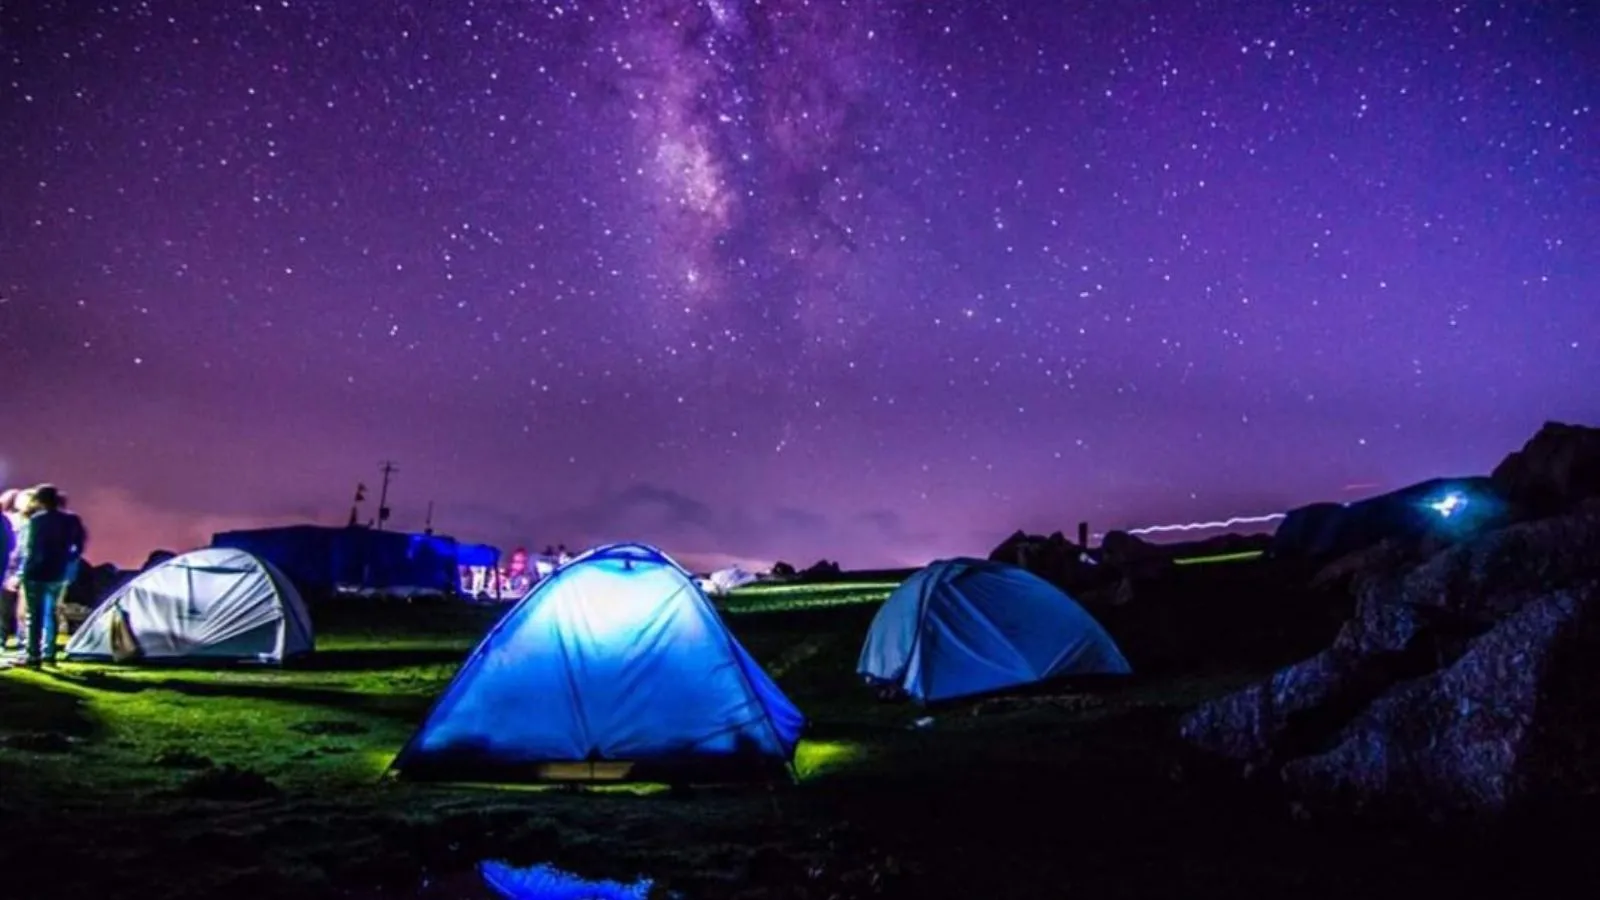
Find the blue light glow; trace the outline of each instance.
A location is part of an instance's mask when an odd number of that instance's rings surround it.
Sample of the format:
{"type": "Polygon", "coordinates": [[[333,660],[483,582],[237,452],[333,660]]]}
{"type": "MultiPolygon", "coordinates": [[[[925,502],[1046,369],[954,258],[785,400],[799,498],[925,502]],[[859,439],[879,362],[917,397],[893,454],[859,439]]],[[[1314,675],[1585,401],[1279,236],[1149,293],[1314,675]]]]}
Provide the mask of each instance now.
{"type": "Polygon", "coordinates": [[[486,885],[502,897],[512,900],[648,900],[653,883],[651,879],[642,879],[632,884],[625,884],[615,881],[585,879],[546,864],[540,864],[524,868],[516,868],[502,862],[487,861],[480,863],[479,870],[486,885]]]}
{"type": "Polygon", "coordinates": [[[1451,492],[1427,504],[1429,508],[1445,518],[1451,518],[1463,510],[1468,504],[1468,499],[1462,494],[1458,492],[1451,492]]]}

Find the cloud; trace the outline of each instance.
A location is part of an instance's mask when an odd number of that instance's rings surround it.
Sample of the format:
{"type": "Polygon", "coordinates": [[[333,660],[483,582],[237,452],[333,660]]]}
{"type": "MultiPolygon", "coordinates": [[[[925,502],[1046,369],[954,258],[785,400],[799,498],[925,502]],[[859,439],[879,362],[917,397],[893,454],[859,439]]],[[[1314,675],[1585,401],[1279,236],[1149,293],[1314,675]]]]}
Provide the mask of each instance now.
{"type": "Polygon", "coordinates": [[[881,509],[865,512],[857,515],[855,519],[862,524],[873,528],[885,537],[894,538],[904,536],[904,525],[902,517],[892,510],[881,509]]]}
{"type": "Polygon", "coordinates": [[[772,516],[775,524],[784,528],[800,532],[821,531],[828,527],[828,518],[817,513],[791,507],[779,507],[773,511],[772,516]]]}
{"type": "MultiPolygon", "coordinates": [[[[635,540],[656,544],[690,567],[707,570],[732,565],[762,569],[781,559],[803,566],[826,557],[850,567],[853,550],[906,565],[924,564],[932,556],[951,552],[951,537],[909,531],[902,516],[888,508],[836,515],[792,505],[767,505],[759,496],[733,504],[717,504],[662,485],[641,482],[602,492],[588,501],[537,513],[483,502],[440,503],[433,519],[439,531],[467,542],[487,542],[506,549],[561,544],[576,549],[606,542],[635,540]]],[[[153,549],[180,552],[208,545],[214,532],[308,522],[342,525],[348,510],[286,499],[273,508],[248,512],[189,511],[121,487],[86,486],[72,493],[72,505],[84,518],[90,533],[89,559],[129,567],[140,565],[153,549]]]]}
{"type": "MultiPolygon", "coordinates": [[[[141,566],[152,550],[161,549],[182,552],[210,545],[212,534],[217,532],[282,524],[286,516],[274,514],[209,514],[175,509],[150,502],[125,489],[114,487],[89,487],[69,494],[71,506],[83,519],[90,536],[85,557],[97,563],[110,562],[125,568],[141,566]]],[[[300,521],[312,518],[304,515],[286,517],[300,521]]]]}
{"type": "Polygon", "coordinates": [[[562,543],[573,548],[620,540],[638,540],[658,544],[688,565],[711,568],[734,564],[764,568],[780,558],[806,565],[820,558],[835,558],[852,547],[870,548],[875,557],[885,551],[921,562],[919,545],[930,543],[930,536],[907,533],[899,515],[886,509],[837,518],[819,511],[788,505],[767,506],[759,497],[736,504],[715,504],[659,484],[638,483],[603,492],[588,502],[540,514],[514,515],[480,504],[449,509],[452,529],[459,522],[458,536],[472,535],[472,539],[540,546],[562,543]]]}

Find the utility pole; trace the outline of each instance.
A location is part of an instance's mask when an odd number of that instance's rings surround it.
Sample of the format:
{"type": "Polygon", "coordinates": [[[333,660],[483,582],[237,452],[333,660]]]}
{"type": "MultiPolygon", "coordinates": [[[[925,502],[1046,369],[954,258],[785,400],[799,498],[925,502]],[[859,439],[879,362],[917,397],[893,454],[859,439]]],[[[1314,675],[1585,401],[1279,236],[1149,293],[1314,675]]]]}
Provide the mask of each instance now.
{"type": "Polygon", "coordinates": [[[425,526],[424,533],[431,536],[433,532],[432,525],[432,518],[434,502],[431,499],[428,503],[425,521],[425,526]]]}
{"type": "Polygon", "coordinates": [[[383,530],[385,524],[390,517],[390,510],[387,504],[387,493],[391,476],[399,471],[396,464],[391,461],[385,460],[380,465],[380,471],[382,479],[376,525],[377,530],[383,530]]]}

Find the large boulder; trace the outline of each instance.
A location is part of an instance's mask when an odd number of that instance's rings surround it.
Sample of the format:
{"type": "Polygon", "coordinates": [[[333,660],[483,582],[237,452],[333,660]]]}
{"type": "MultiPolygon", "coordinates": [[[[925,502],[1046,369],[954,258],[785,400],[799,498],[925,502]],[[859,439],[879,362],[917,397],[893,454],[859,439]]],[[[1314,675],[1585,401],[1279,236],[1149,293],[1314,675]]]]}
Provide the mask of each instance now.
{"type": "Polygon", "coordinates": [[[1337,558],[1317,568],[1311,578],[1310,584],[1313,590],[1354,594],[1358,592],[1360,583],[1373,578],[1392,578],[1404,570],[1420,563],[1443,548],[1437,545],[1425,545],[1420,542],[1390,537],[1378,543],[1337,558]]]}
{"type": "MultiPolygon", "coordinates": [[[[1353,578],[1357,608],[1328,649],[1240,692],[1203,705],[1182,720],[1180,732],[1193,746],[1260,771],[1275,772],[1308,802],[1406,808],[1431,814],[1461,810],[1500,811],[1556,789],[1527,775],[1533,760],[1562,768],[1565,788],[1597,789],[1596,768],[1579,757],[1589,734],[1577,725],[1600,716],[1600,693],[1575,691],[1569,683],[1575,659],[1600,659],[1600,634],[1594,626],[1594,584],[1600,581],[1600,504],[1592,504],[1568,515],[1520,523],[1439,549],[1419,565],[1387,563],[1353,578]]],[[[1580,676],[1596,683],[1599,671],[1580,676]]]]}
{"type": "Polygon", "coordinates": [[[1147,568],[1153,563],[1164,562],[1171,558],[1171,554],[1161,547],[1125,531],[1114,530],[1105,534],[1100,544],[1100,558],[1104,564],[1124,569],[1147,568]]]}
{"type": "Polygon", "coordinates": [[[1327,561],[1358,553],[1386,541],[1458,540],[1507,521],[1505,506],[1491,478],[1434,478],[1387,493],[1346,504],[1318,503],[1289,510],[1273,536],[1269,552],[1276,557],[1327,561]],[[1434,504],[1452,494],[1466,500],[1465,507],[1443,511],[1434,504]]]}
{"type": "Polygon", "coordinates": [[[1336,735],[1331,750],[1287,763],[1282,778],[1302,795],[1361,808],[1371,806],[1425,810],[1432,814],[1505,813],[1518,805],[1594,795],[1600,788],[1600,707],[1593,688],[1600,682],[1600,584],[1600,580],[1542,593],[1476,640],[1458,660],[1435,673],[1402,684],[1372,704],[1336,735]]]}
{"type": "Polygon", "coordinates": [[[1600,497],[1600,429],[1551,422],[1545,424],[1521,449],[1510,454],[1494,469],[1491,478],[1497,490],[1521,516],[1533,517],[1552,515],[1571,509],[1587,500],[1600,497]]]}

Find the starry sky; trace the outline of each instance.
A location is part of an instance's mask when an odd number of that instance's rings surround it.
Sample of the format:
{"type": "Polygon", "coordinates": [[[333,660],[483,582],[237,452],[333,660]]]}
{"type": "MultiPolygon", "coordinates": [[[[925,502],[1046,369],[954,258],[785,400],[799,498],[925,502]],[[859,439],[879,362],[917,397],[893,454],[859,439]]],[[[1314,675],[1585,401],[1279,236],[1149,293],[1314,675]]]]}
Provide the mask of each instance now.
{"type": "Polygon", "coordinates": [[[399,464],[390,492],[396,527],[436,529],[505,546],[647,539],[692,563],[840,560],[847,566],[916,565],[940,554],[985,552],[1009,532],[1221,520],[1489,469],[1547,419],[1600,422],[1600,6],[1584,3],[998,0],[968,3],[827,0],[129,1],[35,0],[0,6],[0,481],[60,483],[92,529],[91,559],[137,564],[151,548],[199,546],[216,528],[345,519],[357,481],[375,498],[380,460],[399,464]]]}

